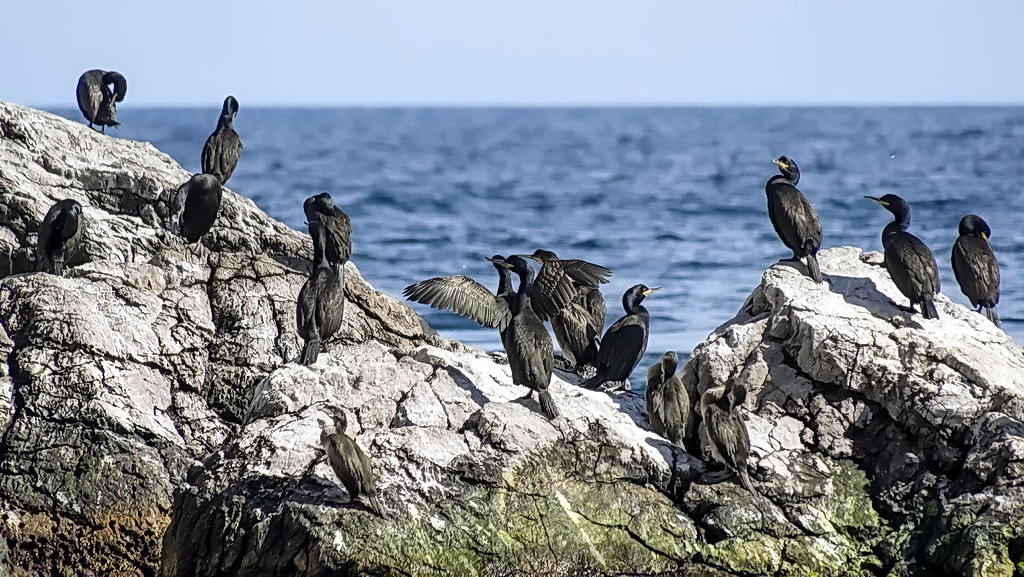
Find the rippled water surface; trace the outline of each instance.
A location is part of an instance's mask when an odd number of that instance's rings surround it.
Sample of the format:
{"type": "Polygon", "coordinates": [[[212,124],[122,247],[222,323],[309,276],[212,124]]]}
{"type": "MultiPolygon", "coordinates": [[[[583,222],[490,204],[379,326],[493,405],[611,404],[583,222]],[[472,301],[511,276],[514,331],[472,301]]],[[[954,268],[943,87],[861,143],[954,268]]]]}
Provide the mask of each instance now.
{"type": "MultiPolygon", "coordinates": [[[[440,275],[467,274],[493,287],[497,277],[483,256],[548,248],[565,258],[582,258],[611,267],[616,273],[604,291],[609,304],[608,324],[619,316],[621,292],[637,282],[666,288],[646,301],[652,317],[648,361],[670,348],[685,353],[737,312],[766,267],[789,254],[776,236],[766,214],[763,182],[777,171],[770,160],[784,153],[795,159],[803,172],[800,187],[815,206],[824,226],[824,246],[854,245],[881,251],[880,232],[890,215],[862,196],[897,193],[913,206],[912,230],[937,254],[945,295],[966,305],[948,263],[960,216],[974,212],[986,218],[993,230],[992,242],[1002,265],[1001,313],[1005,329],[1019,341],[1024,340],[1024,194],[1024,108],[888,108],[418,109],[246,109],[244,99],[235,125],[246,147],[229,187],[253,199],[265,211],[295,228],[303,229],[302,200],[312,193],[328,190],[354,221],[353,259],[369,283],[395,296],[413,281],[440,275]]],[[[202,144],[215,126],[219,107],[207,109],[141,109],[126,107],[119,111],[120,129],[107,131],[118,137],[148,140],[192,171],[198,171],[202,144]]],[[[496,333],[455,315],[415,306],[440,333],[491,351],[502,348],[496,333]]],[[[60,110],[68,118],[82,120],[77,110],[60,110]]]]}

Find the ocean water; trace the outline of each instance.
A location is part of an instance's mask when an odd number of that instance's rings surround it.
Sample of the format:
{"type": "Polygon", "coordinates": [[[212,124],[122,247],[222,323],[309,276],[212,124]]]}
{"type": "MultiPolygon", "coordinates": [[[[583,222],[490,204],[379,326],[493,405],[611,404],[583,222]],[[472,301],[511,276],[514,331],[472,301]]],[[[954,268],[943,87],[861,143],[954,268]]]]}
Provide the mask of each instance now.
{"type": "MultiPolygon", "coordinates": [[[[665,287],[644,302],[652,315],[648,355],[633,377],[634,387],[642,385],[645,367],[667,349],[686,355],[715,328],[735,315],[767,266],[790,255],[776,235],[765,212],[764,182],[777,171],[771,160],[785,153],[797,161],[802,171],[800,187],[818,211],[824,230],[824,247],[850,245],[881,251],[880,231],[891,215],[863,195],[900,194],[913,208],[912,230],[936,253],[945,295],[968,305],[953,276],[948,259],[961,216],[976,212],[989,222],[1002,271],[1001,313],[1005,331],[1024,343],[1024,108],[455,108],[361,109],[247,108],[243,99],[235,125],[245,147],[229,186],[293,228],[303,230],[302,199],[327,190],[353,220],[353,259],[366,279],[376,287],[398,297],[406,285],[433,276],[465,274],[493,288],[497,277],[484,256],[551,249],[564,258],[581,258],[610,267],[616,272],[604,291],[609,306],[608,325],[621,316],[621,292],[636,283],[665,287]]],[[[107,129],[114,137],[147,140],[192,171],[199,171],[202,144],[215,127],[219,109],[140,109],[127,105],[119,110],[120,129],[107,129]]],[[[440,334],[488,350],[501,350],[497,332],[452,314],[414,305],[440,334]]],[[[77,108],[54,111],[81,122],[77,108]]]]}

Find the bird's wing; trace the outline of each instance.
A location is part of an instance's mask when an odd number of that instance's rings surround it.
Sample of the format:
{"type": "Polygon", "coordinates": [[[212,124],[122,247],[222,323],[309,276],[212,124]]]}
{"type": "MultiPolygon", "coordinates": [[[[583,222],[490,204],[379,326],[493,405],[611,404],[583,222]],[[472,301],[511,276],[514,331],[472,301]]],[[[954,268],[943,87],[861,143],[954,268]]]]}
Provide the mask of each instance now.
{"type": "Polygon", "coordinates": [[[339,258],[341,263],[345,263],[349,260],[351,253],[351,223],[348,215],[339,209],[336,209],[330,213],[320,213],[320,220],[324,225],[326,229],[330,240],[337,248],[339,258]]]}
{"type": "Polygon", "coordinates": [[[642,356],[646,341],[646,328],[640,318],[634,315],[629,315],[620,319],[607,330],[602,339],[598,355],[599,363],[607,380],[619,380],[627,378],[642,356]]]}
{"type": "Polygon", "coordinates": [[[819,248],[821,240],[821,229],[820,222],[814,210],[801,192],[793,185],[782,182],[773,184],[773,193],[768,195],[769,216],[775,230],[786,246],[795,251],[802,249],[809,239],[813,249],[819,248]]]}
{"type": "Polygon", "coordinates": [[[201,158],[201,172],[208,174],[216,174],[218,170],[217,140],[218,132],[217,130],[209,136],[204,145],[201,158]]]}
{"type": "Polygon", "coordinates": [[[749,438],[746,427],[738,413],[734,411],[728,412],[713,404],[704,411],[704,422],[709,444],[713,446],[712,454],[724,464],[735,470],[745,470],[747,457],[749,453],[749,438]]]}
{"type": "Polygon", "coordinates": [[[998,302],[999,292],[1000,273],[998,263],[989,243],[984,239],[973,237],[960,237],[954,245],[952,255],[952,264],[955,276],[963,291],[972,301],[985,302],[998,302]]]}
{"type": "Polygon", "coordinates": [[[325,339],[335,334],[342,325],[344,309],[344,286],[337,272],[331,267],[327,269],[320,269],[315,273],[320,287],[316,300],[316,314],[320,337],[325,339]]]}
{"type": "Polygon", "coordinates": [[[924,287],[930,287],[932,293],[937,293],[940,289],[936,260],[928,247],[920,239],[913,235],[906,234],[907,245],[912,249],[903,253],[907,257],[908,270],[911,276],[924,287]]]}
{"type": "Polygon", "coordinates": [[[605,318],[607,311],[606,304],[602,294],[598,288],[591,288],[581,287],[580,292],[575,302],[580,302],[585,310],[587,310],[590,316],[589,323],[599,335],[604,329],[605,318]]]}
{"type": "Polygon", "coordinates": [[[511,319],[511,312],[505,299],[495,295],[475,280],[462,275],[444,276],[425,280],[406,287],[403,294],[407,299],[424,304],[436,309],[449,310],[473,320],[486,327],[504,329],[511,319]]]}
{"type": "Polygon", "coordinates": [[[327,448],[328,459],[332,468],[353,499],[363,494],[372,495],[375,491],[375,484],[372,478],[372,472],[369,467],[367,458],[365,469],[363,461],[365,455],[352,439],[346,435],[337,433],[332,435],[327,448]],[[371,487],[374,491],[370,492],[371,487]]]}
{"type": "Polygon", "coordinates": [[[609,282],[608,278],[613,274],[612,270],[606,267],[578,259],[568,259],[560,261],[564,272],[574,280],[588,287],[592,288],[604,283],[609,282]]]}

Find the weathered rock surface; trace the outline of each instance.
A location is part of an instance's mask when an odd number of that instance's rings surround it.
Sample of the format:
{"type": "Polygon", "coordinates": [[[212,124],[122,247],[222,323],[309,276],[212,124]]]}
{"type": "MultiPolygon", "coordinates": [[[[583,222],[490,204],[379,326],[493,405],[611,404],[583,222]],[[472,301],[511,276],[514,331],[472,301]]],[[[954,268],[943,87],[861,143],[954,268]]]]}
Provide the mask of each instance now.
{"type": "Polygon", "coordinates": [[[649,432],[639,396],[590,392],[556,378],[551,391],[564,416],[549,422],[511,381],[503,356],[483,354],[424,333],[420,319],[405,305],[366,286],[350,263],[345,327],[312,368],[295,365],[294,302],[311,255],[308,239],[270,219],[245,199],[229,192],[201,256],[164,232],[168,195],[189,175],[149,145],[110,138],[45,113],[0,103],[0,254],[4,277],[0,282],[0,348],[7,358],[0,371],[0,573],[194,576],[199,575],[512,574],[672,572],[685,575],[1011,575],[1024,572],[1024,351],[982,317],[940,297],[938,322],[903,313],[887,300],[903,301],[881,267],[849,248],[826,250],[818,258],[829,285],[816,285],[788,264],[771,267],[741,312],[696,349],[682,374],[695,402],[698,392],[740,378],[751,390],[744,412],[752,442],[751,474],[762,502],[730,480],[710,485],[701,462],[649,432]],[[327,401],[347,408],[350,433],[369,455],[378,474],[384,518],[350,502],[317,448],[327,401]],[[51,203],[67,196],[82,202],[91,225],[66,279],[30,272],[35,228],[51,203]]]}

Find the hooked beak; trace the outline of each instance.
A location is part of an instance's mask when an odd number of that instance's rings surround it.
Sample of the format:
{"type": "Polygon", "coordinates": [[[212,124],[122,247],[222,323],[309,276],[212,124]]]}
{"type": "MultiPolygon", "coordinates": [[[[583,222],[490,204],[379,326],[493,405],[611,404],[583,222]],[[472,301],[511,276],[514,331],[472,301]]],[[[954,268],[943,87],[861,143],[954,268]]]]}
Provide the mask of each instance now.
{"type": "Polygon", "coordinates": [[[518,256],[520,257],[529,259],[539,263],[541,262],[539,258],[533,255],[522,254],[514,255],[514,256],[518,256]]]}
{"type": "Polygon", "coordinates": [[[775,164],[784,170],[789,168],[791,166],[777,159],[774,160],[772,160],[772,163],[775,164]]]}
{"type": "Polygon", "coordinates": [[[981,236],[984,240],[988,241],[988,236],[985,232],[981,232],[981,236]]]}
{"type": "Polygon", "coordinates": [[[865,196],[864,198],[872,200],[878,203],[883,206],[889,206],[888,202],[884,201],[879,198],[871,196],[865,196]]]}
{"type": "Polygon", "coordinates": [[[654,288],[649,288],[642,293],[645,297],[651,294],[652,293],[659,291],[663,289],[663,287],[656,287],[654,288]]]}

